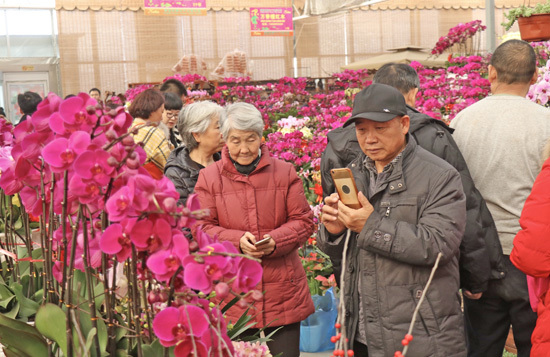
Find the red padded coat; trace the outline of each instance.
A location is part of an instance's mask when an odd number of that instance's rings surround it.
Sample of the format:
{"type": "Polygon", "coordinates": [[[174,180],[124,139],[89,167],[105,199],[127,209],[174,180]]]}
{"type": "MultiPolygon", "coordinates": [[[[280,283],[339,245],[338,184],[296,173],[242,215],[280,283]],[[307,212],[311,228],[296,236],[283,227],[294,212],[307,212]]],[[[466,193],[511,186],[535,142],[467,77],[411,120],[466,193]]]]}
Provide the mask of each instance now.
{"type": "MultiPolygon", "coordinates": [[[[301,263],[297,250],[314,232],[313,214],[305,197],[302,184],[292,164],[278,160],[270,156],[266,146],[261,145],[262,155],[257,168],[248,176],[240,174],[236,169],[230,159],[227,147],[223,149],[221,160],[200,171],[198,181],[195,187],[202,208],[210,210],[210,216],[198,223],[203,225],[203,230],[211,236],[217,235],[221,241],[231,241],[239,250],[239,240],[247,230],[258,238],[269,233],[276,243],[276,249],[272,254],[262,259],[263,275],[257,289],[265,292],[263,299],[254,304],[255,309],[249,312],[257,324],[253,327],[276,326],[285,325],[301,321],[315,311],[307,283],[305,272],[301,263]]],[[[236,305],[228,310],[227,315],[230,321],[235,322],[245,310],[236,305]]]]}
{"type": "MultiPolygon", "coordinates": [[[[550,279],[550,158],[543,165],[542,171],[536,179],[530,195],[526,201],[520,219],[521,230],[514,238],[514,246],[510,258],[516,267],[527,274],[536,277],[550,279]]],[[[537,310],[538,317],[536,326],[532,336],[532,343],[531,356],[541,357],[550,356],[550,291],[546,291],[540,298],[537,310]]]]}

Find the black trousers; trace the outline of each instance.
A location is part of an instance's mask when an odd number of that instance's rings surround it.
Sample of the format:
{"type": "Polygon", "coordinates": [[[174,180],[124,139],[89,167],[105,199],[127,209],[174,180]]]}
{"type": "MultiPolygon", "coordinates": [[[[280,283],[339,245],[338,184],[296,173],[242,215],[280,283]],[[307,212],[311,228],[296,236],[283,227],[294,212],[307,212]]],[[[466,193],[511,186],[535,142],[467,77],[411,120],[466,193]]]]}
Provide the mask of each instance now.
{"type": "Polygon", "coordinates": [[[464,299],[465,317],[465,324],[469,357],[501,357],[511,324],[513,330],[515,343],[518,350],[518,357],[529,357],[531,348],[531,335],[536,324],[537,315],[532,310],[530,306],[526,278],[525,274],[518,270],[511,262],[507,254],[504,258],[507,270],[506,278],[499,280],[491,280],[487,290],[479,300],[464,299]]]}
{"type": "MultiPolygon", "coordinates": [[[[299,357],[300,355],[299,347],[300,337],[300,322],[289,324],[290,325],[285,325],[271,337],[272,341],[268,341],[267,344],[270,350],[271,355],[275,356],[282,352],[282,357],[299,357]]],[[[250,336],[255,334],[259,329],[248,329],[243,334],[243,336],[250,336]]],[[[266,336],[279,328],[281,326],[263,329],[266,336]]]]}
{"type": "Polygon", "coordinates": [[[355,357],[368,357],[368,350],[367,346],[357,341],[354,341],[353,349],[355,357]]]}

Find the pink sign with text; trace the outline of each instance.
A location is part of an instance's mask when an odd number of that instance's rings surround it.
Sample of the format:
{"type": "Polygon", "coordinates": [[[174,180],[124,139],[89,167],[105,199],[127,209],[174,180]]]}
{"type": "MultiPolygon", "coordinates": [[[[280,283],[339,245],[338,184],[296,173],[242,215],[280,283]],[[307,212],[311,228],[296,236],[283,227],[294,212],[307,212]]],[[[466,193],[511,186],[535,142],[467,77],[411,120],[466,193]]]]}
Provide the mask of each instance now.
{"type": "Polygon", "coordinates": [[[206,0],[145,0],[145,15],[200,15],[204,16],[207,12],[206,5],[206,0]]]}
{"type": "Polygon", "coordinates": [[[293,36],[293,12],[291,7],[267,8],[250,7],[250,16],[251,36],[293,36]]]}

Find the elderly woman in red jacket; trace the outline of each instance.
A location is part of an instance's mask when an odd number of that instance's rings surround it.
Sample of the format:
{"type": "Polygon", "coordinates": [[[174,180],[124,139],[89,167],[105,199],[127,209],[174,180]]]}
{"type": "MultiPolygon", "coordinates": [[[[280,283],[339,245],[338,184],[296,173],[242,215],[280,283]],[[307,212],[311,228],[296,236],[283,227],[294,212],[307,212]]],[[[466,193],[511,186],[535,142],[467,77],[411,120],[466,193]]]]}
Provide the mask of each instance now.
{"type": "Polygon", "coordinates": [[[521,231],[515,236],[513,249],[510,256],[512,263],[519,269],[528,275],[534,277],[529,283],[530,297],[536,301],[531,301],[532,306],[537,305],[536,311],[538,315],[537,323],[531,339],[532,343],[531,356],[541,357],[550,356],[550,291],[549,287],[550,277],[550,157],[544,164],[541,172],[536,179],[530,195],[526,201],[520,219],[521,231]]]}
{"type": "MultiPolygon", "coordinates": [[[[266,335],[278,327],[283,326],[268,343],[272,356],[282,352],[285,357],[299,357],[300,322],[314,311],[305,273],[298,255],[297,250],[314,232],[313,215],[303,191],[303,186],[292,164],[281,161],[271,157],[265,145],[261,144],[264,123],[261,114],[252,104],[237,103],[226,107],[226,116],[222,120],[221,129],[226,145],[223,150],[221,160],[201,170],[195,190],[198,195],[202,208],[209,209],[210,216],[199,222],[210,236],[217,235],[221,241],[230,241],[243,253],[262,260],[263,278],[257,289],[265,293],[262,300],[256,302],[250,312],[258,329],[267,326],[266,335]],[[259,245],[254,244],[265,239],[266,243],[259,245]]],[[[234,323],[246,310],[236,305],[228,309],[227,316],[234,323]]]]}

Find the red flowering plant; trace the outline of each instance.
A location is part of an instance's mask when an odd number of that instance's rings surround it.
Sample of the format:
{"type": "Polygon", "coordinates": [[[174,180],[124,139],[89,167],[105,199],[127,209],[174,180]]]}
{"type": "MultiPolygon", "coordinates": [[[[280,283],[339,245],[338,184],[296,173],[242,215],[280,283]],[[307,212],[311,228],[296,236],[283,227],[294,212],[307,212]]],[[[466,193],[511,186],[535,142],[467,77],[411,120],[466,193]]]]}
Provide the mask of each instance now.
{"type": "Polygon", "coordinates": [[[171,181],[165,178],[154,180],[142,166],[147,157],[141,143],[136,143],[128,130],[133,119],[123,108],[104,109],[85,92],[63,101],[54,94],[49,94],[31,118],[12,129],[9,123],[0,121],[0,139],[4,148],[11,146],[12,159],[3,165],[0,186],[4,191],[0,203],[11,202],[11,197],[19,197],[26,213],[39,217],[40,238],[34,245],[29,234],[16,236],[12,218],[7,220],[5,238],[0,243],[6,259],[2,263],[1,278],[12,285],[0,290],[0,300],[4,301],[6,315],[0,319],[0,333],[7,338],[2,339],[5,351],[18,356],[38,356],[60,354],[67,356],[87,354],[91,356],[114,355],[147,356],[166,347],[171,356],[230,356],[235,352],[222,311],[208,300],[213,295],[222,300],[235,296],[233,303],[247,304],[245,298],[259,299],[262,294],[254,289],[263,274],[260,262],[243,256],[230,242],[219,242],[194,226],[197,219],[208,213],[200,209],[196,196],[191,196],[186,207],[177,205],[178,194],[171,181]],[[196,232],[192,242],[182,234],[182,228],[193,228],[196,232]],[[34,318],[35,328],[15,320],[34,318]],[[17,244],[23,244],[28,250],[24,251],[17,244]]]}
{"type": "Polygon", "coordinates": [[[453,53],[457,53],[464,56],[466,55],[479,54],[481,49],[480,42],[481,40],[480,33],[486,29],[486,26],[482,25],[480,20],[475,20],[464,24],[461,23],[451,28],[445,36],[441,37],[431,51],[431,55],[439,56],[444,52],[453,49],[453,53]]]}

